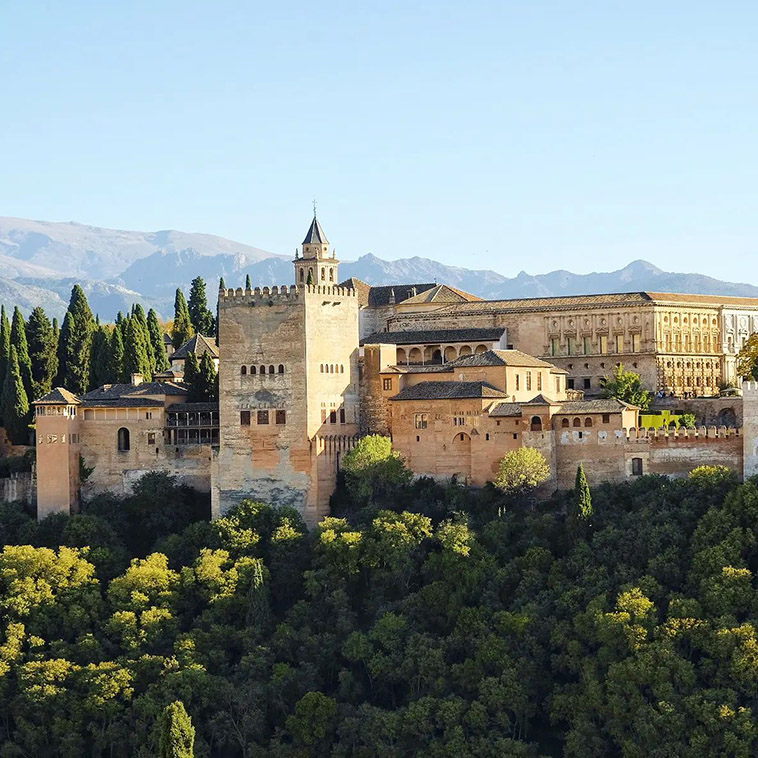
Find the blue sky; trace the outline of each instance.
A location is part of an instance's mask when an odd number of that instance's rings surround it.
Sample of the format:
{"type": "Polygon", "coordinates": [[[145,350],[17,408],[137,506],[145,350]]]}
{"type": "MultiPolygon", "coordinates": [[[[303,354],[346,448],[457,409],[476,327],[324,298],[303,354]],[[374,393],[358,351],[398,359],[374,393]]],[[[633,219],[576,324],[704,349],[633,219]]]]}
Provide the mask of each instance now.
{"type": "Polygon", "coordinates": [[[757,4],[753,2],[445,2],[149,2],[37,2],[0,0],[0,214],[144,230],[173,228],[214,233],[278,252],[291,252],[305,234],[314,194],[324,228],[344,260],[370,251],[386,259],[418,255],[468,267],[492,268],[507,275],[565,268],[579,272],[617,268],[639,257],[669,270],[693,271],[758,284],[758,193],[757,4]]]}

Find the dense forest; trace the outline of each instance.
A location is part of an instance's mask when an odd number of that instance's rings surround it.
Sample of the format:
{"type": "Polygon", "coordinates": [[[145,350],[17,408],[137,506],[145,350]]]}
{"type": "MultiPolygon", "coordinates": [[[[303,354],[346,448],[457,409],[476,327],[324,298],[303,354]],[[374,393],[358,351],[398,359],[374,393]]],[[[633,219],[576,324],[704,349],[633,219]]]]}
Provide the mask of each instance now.
{"type": "MultiPolygon", "coordinates": [[[[176,290],[174,320],[168,324],[162,323],[153,308],[146,313],[140,304],[134,304],[129,314],[117,313],[114,324],[101,323],[98,316],[93,316],[84,291],[78,284],[73,287],[67,312],[60,327],[56,319],[50,320],[42,307],[34,308],[27,322],[17,307],[10,320],[3,306],[0,310],[0,422],[13,444],[28,444],[33,401],[41,398],[54,387],[61,386],[78,395],[105,384],[128,382],[133,374],[141,374],[147,382],[157,373],[170,369],[164,336],[170,333],[172,346],[177,349],[196,333],[212,337],[216,330],[216,319],[208,307],[205,284],[200,276],[192,281],[188,302],[180,288],[176,290]]],[[[186,362],[184,380],[190,391],[190,402],[200,402],[216,399],[218,394],[216,371],[211,356],[190,354],[186,362]]]]}
{"type": "Polygon", "coordinates": [[[38,523],[18,504],[0,506],[0,715],[0,756],[156,756],[295,757],[506,756],[745,757],[758,753],[758,599],[753,582],[758,565],[758,481],[739,483],[729,471],[705,467],[680,480],[651,476],[591,489],[579,470],[576,489],[536,502],[525,490],[490,487],[479,490],[410,479],[399,460],[356,456],[346,464],[328,517],[309,533],[296,510],[245,501],[214,523],[207,520],[207,501],[162,473],[147,474],[126,499],[103,495],[85,503],[77,516],[54,515],[38,523]]]}

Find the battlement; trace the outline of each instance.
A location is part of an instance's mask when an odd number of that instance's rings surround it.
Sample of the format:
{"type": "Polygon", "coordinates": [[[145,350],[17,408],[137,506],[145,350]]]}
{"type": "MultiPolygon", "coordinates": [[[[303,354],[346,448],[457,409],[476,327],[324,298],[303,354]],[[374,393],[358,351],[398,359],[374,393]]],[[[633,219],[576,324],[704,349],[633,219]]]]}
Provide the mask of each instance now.
{"type": "Polygon", "coordinates": [[[758,395],[758,382],[754,381],[743,381],[742,388],[743,396],[750,394],[754,395],[758,395]]]}
{"type": "Polygon", "coordinates": [[[357,292],[352,288],[327,285],[285,285],[268,287],[219,289],[219,302],[231,301],[254,304],[258,303],[273,304],[277,302],[290,303],[299,300],[303,294],[311,294],[328,296],[357,297],[357,292]]]}
{"type": "Polygon", "coordinates": [[[615,434],[629,442],[648,442],[661,441],[670,442],[704,440],[717,440],[732,439],[736,437],[742,437],[742,429],[722,426],[718,427],[714,426],[708,427],[703,426],[695,428],[682,428],[669,430],[665,428],[654,429],[636,428],[622,429],[615,434]]]}

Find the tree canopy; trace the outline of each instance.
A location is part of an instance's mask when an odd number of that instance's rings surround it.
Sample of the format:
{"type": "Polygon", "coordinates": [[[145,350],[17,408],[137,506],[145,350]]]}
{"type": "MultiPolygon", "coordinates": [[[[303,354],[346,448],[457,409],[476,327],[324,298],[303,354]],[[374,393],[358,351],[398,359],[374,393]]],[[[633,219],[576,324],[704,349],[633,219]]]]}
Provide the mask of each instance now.
{"type": "Polygon", "coordinates": [[[615,398],[644,410],[648,410],[653,398],[652,393],[643,386],[641,376],[635,372],[624,370],[623,364],[619,364],[615,369],[614,373],[605,377],[601,381],[601,397],[608,398],[615,398]]]}

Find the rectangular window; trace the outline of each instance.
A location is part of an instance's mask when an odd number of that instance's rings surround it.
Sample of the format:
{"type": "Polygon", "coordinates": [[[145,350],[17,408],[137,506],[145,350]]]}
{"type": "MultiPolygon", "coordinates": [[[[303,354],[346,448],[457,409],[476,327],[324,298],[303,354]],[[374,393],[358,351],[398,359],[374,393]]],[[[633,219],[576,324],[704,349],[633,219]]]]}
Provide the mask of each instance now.
{"type": "Polygon", "coordinates": [[[151,411],[147,411],[145,414],[146,421],[147,420],[151,420],[153,417],[153,415],[151,411]]]}
{"type": "Polygon", "coordinates": [[[586,389],[590,389],[591,387],[591,379],[589,378],[584,378],[583,381],[583,388],[586,389]]]}
{"type": "Polygon", "coordinates": [[[464,426],[465,424],[465,417],[454,417],[453,420],[453,425],[456,426],[464,426]]]}
{"type": "Polygon", "coordinates": [[[575,387],[575,379],[573,378],[568,378],[567,381],[567,388],[573,390],[575,387]]]}
{"type": "Polygon", "coordinates": [[[542,389],[542,372],[538,371],[537,374],[537,391],[541,391],[542,389]]]}
{"type": "Polygon", "coordinates": [[[336,424],[337,422],[337,414],[336,409],[332,409],[330,412],[329,417],[329,423],[332,424],[336,424]]]}
{"type": "Polygon", "coordinates": [[[555,380],[555,389],[556,393],[560,393],[561,391],[561,381],[560,377],[556,377],[555,380]]]}
{"type": "Polygon", "coordinates": [[[392,379],[390,378],[387,378],[383,379],[383,390],[387,391],[391,391],[392,389],[392,379]]]}
{"type": "Polygon", "coordinates": [[[148,433],[147,438],[148,444],[150,445],[154,445],[155,443],[155,433],[148,433]]]}
{"type": "Polygon", "coordinates": [[[327,412],[325,408],[321,408],[321,421],[322,423],[326,423],[327,416],[327,412]]]}
{"type": "Polygon", "coordinates": [[[257,410],[257,425],[269,425],[269,410],[257,410]]]}
{"type": "Polygon", "coordinates": [[[637,476],[641,476],[643,473],[643,462],[641,458],[632,458],[632,475],[637,476]]]}
{"type": "Polygon", "coordinates": [[[569,337],[568,340],[568,354],[571,355],[575,355],[576,353],[576,341],[574,337],[569,337]]]}
{"type": "Polygon", "coordinates": [[[618,333],[615,337],[615,353],[622,353],[624,350],[624,336],[618,333]]]}
{"type": "Polygon", "coordinates": [[[602,354],[608,353],[608,339],[607,335],[599,335],[599,352],[602,354]]]}
{"type": "Polygon", "coordinates": [[[240,412],[240,425],[247,426],[251,425],[251,412],[248,410],[244,410],[240,412]]]}
{"type": "Polygon", "coordinates": [[[610,414],[602,414],[602,422],[603,424],[607,424],[610,423],[610,414]]]}
{"type": "Polygon", "coordinates": [[[526,371],[526,391],[531,391],[532,387],[532,375],[530,371],[526,371]]]}
{"type": "Polygon", "coordinates": [[[345,424],[346,422],[346,413],[344,407],[341,407],[339,410],[340,424],[345,424]]]}
{"type": "Polygon", "coordinates": [[[520,387],[520,375],[516,373],[515,380],[515,387],[516,391],[519,391],[520,387]]]}
{"type": "Polygon", "coordinates": [[[275,423],[278,425],[282,425],[286,424],[286,410],[276,410],[275,415],[275,423]]]}
{"type": "Polygon", "coordinates": [[[583,338],[583,354],[587,355],[591,354],[591,339],[588,335],[583,338]]]}
{"type": "Polygon", "coordinates": [[[428,414],[424,413],[417,413],[414,417],[414,424],[416,429],[426,429],[428,425],[428,414]]]}
{"type": "Polygon", "coordinates": [[[551,355],[555,356],[559,354],[559,340],[556,338],[552,338],[551,341],[551,355]]]}
{"type": "Polygon", "coordinates": [[[632,352],[637,353],[641,351],[641,334],[637,333],[632,334],[632,352]]]}

